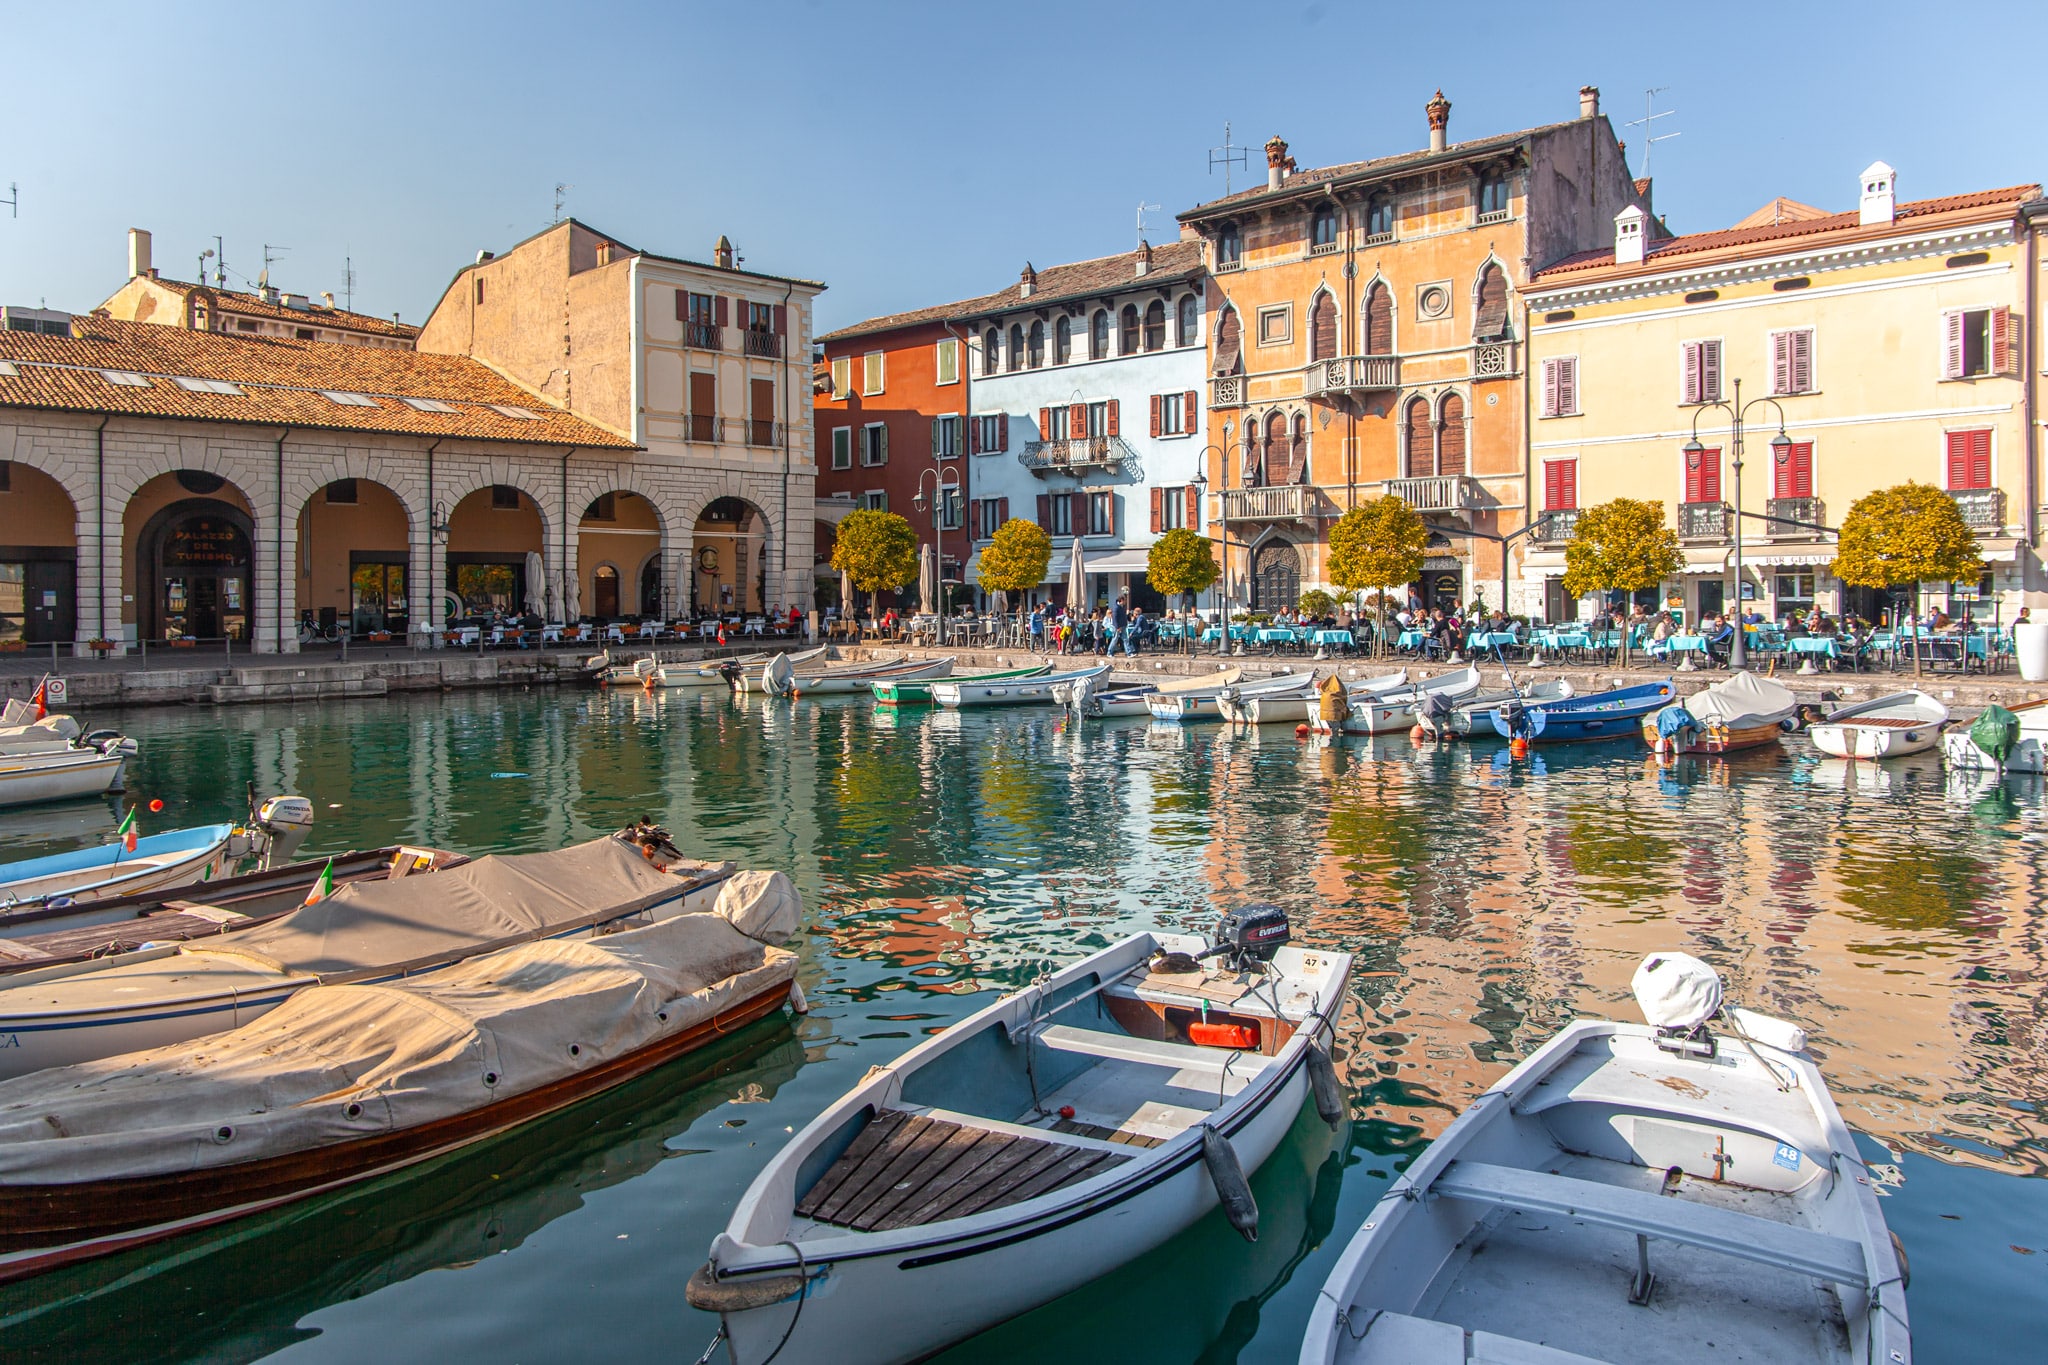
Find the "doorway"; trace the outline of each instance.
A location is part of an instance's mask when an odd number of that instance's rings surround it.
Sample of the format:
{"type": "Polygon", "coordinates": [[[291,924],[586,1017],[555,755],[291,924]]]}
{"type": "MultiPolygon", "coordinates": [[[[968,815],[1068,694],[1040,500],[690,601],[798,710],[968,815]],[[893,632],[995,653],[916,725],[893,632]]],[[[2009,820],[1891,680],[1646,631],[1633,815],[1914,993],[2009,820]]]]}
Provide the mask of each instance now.
{"type": "Polygon", "coordinates": [[[375,632],[387,632],[401,638],[408,632],[409,618],[406,588],[407,566],[405,562],[379,559],[369,560],[358,558],[351,570],[351,609],[350,627],[353,635],[362,636],[375,632]]]}
{"type": "Polygon", "coordinates": [[[1722,612],[1726,597],[1726,585],[1722,579],[1702,580],[1698,585],[1697,594],[1698,611],[1695,619],[1703,619],[1708,616],[1718,615],[1722,612]]]}
{"type": "Polygon", "coordinates": [[[1300,558],[1295,545],[1282,541],[1273,541],[1259,547],[1253,553],[1251,570],[1251,608],[1256,611],[1271,613],[1294,609],[1300,598],[1300,558]]]}
{"type": "Polygon", "coordinates": [[[162,639],[241,640],[248,637],[252,560],[250,526],[245,515],[231,505],[211,499],[192,499],[173,504],[153,517],[143,536],[143,601],[150,609],[149,633],[162,639]]]}
{"type": "Polygon", "coordinates": [[[620,582],[618,570],[610,565],[601,565],[593,573],[593,614],[600,623],[609,622],[620,615],[620,582]]]}
{"type": "Polygon", "coordinates": [[[72,641],[76,631],[75,565],[69,560],[36,559],[0,559],[0,640],[16,640],[31,644],[72,641]]]}

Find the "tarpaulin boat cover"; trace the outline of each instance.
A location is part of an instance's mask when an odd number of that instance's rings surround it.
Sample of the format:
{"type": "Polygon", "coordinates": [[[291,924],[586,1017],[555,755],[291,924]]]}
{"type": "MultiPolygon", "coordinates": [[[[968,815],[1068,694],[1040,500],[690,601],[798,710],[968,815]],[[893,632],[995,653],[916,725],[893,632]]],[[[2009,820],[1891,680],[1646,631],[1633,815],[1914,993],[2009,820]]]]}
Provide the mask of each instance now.
{"type": "Polygon", "coordinates": [[[192,954],[230,956],[283,973],[337,978],[368,971],[394,971],[633,914],[681,896],[692,885],[694,865],[679,868],[685,876],[660,870],[634,846],[609,836],[552,852],[489,856],[426,876],[350,883],[325,900],[213,944],[192,946],[192,954]]]}
{"type": "Polygon", "coordinates": [[[1790,689],[1777,682],[1740,670],[1725,680],[1686,699],[1684,705],[1701,724],[1735,729],[1771,723],[1792,715],[1798,701],[1790,689]]]}
{"type": "Polygon", "coordinates": [[[0,1081],[0,1181],[13,1185],[68,1184],[216,1169],[417,1127],[485,1107],[620,1059],[791,982],[797,955],[751,939],[717,912],[681,916],[602,937],[529,942],[400,984],[315,986],[240,1029],[177,1045],[0,1081]]]}

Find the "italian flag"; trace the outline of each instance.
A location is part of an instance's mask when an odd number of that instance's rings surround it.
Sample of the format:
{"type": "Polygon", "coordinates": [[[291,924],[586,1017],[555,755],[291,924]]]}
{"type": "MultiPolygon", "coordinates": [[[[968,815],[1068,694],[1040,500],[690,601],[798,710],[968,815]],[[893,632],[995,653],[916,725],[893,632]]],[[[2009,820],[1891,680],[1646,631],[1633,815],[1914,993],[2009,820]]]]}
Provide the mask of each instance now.
{"type": "Polygon", "coordinates": [[[334,890],[334,881],[332,873],[332,859],[330,858],[303,901],[301,906],[309,906],[317,904],[331,896],[334,890]]]}
{"type": "Polygon", "coordinates": [[[117,830],[117,834],[121,836],[126,851],[133,852],[137,849],[138,837],[136,829],[136,821],[137,807],[131,806],[117,830]]]}

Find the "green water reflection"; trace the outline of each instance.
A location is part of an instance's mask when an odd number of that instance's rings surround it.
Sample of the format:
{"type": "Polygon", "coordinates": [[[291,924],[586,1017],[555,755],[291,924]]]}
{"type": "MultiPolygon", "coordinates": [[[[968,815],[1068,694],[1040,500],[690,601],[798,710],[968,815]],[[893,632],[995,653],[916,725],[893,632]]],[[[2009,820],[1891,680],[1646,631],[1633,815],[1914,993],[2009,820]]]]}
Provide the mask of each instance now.
{"type": "MultiPolygon", "coordinates": [[[[1315,745],[1274,733],[1071,723],[1049,712],[880,714],[858,698],[789,703],[683,694],[506,693],[292,707],[144,712],[121,718],[144,745],[131,795],[167,801],[155,827],[237,815],[245,786],[307,794],[318,807],[313,850],[412,840],[474,851],[548,848],[653,815],[706,855],[789,870],[812,912],[797,947],[813,1010],[484,1148],[365,1189],[0,1292],[0,1351],[21,1360],[691,1360],[715,1325],[683,1304],[679,1288],[747,1183],[780,1142],[867,1069],[1041,970],[1144,925],[1205,929],[1218,906],[1256,898],[1286,905],[1302,938],[1358,954],[1351,1124],[1338,1138],[1308,1115],[1256,1182],[1268,1230],[1249,1248],[1215,1217],[1113,1277],[949,1353],[947,1360],[1292,1361],[1312,1298],[1345,1237],[1403,1162],[1481,1089],[1574,1012],[1631,1015],[1626,981],[1643,952],[1678,946],[1715,961],[1741,1002],[1806,1024],[1851,1124],[1908,1158],[1887,1206],[1913,1254],[1921,1361],[2031,1357],[2048,1326],[2048,1187],[2044,1171],[2043,798],[2039,785],[1953,786],[1934,764],[1830,766],[1793,751],[1661,769],[1626,744],[1548,751],[1516,765],[1495,745],[1417,752],[1402,738],[1315,745]]],[[[0,816],[21,856],[110,836],[111,804],[0,816]]]]}

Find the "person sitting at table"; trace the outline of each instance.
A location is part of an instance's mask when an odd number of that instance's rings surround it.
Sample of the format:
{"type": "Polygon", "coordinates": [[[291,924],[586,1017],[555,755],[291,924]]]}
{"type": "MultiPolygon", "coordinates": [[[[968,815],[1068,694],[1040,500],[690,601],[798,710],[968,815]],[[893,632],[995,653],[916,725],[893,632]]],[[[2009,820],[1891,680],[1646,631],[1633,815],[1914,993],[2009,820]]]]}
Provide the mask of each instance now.
{"type": "Polygon", "coordinates": [[[1152,629],[1152,623],[1147,619],[1142,607],[1134,607],[1127,623],[1124,646],[1126,655],[1136,655],[1147,640],[1148,631],[1152,629]]]}
{"type": "Polygon", "coordinates": [[[1425,653],[1432,657],[1447,653],[1455,634],[1455,629],[1452,621],[1441,608],[1434,609],[1426,625],[1425,653]]]}
{"type": "Polygon", "coordinates": [[[885,613],[881,619],[880,624],[881,633],[886,637],[893,637],[897,630],[899,618],[896,608],[892,605],[885,613]]]}
{"type": "Polygon", "coordinates": [[[1660,611],[1655,618],[1650,634],[1650,639],[1657,642],[1668,641],[1678,630],[1669,612],[1660,611]]]}
{"type": "Polygon", "coordinates": [[[2030,617],[2030,608],[2022,606],[2011,624],[2015,627],[2024,624],[2031,624],[2030,617]]]}
{"type": "Polygon", "coordinates": [[[1710,657],[1718,666],[1726,666],[1729,652],[1734,636],[1734,625],[1717,613],[1704,619],[1701,623],[1701,632],[1705,639],[1710,657]]]}

